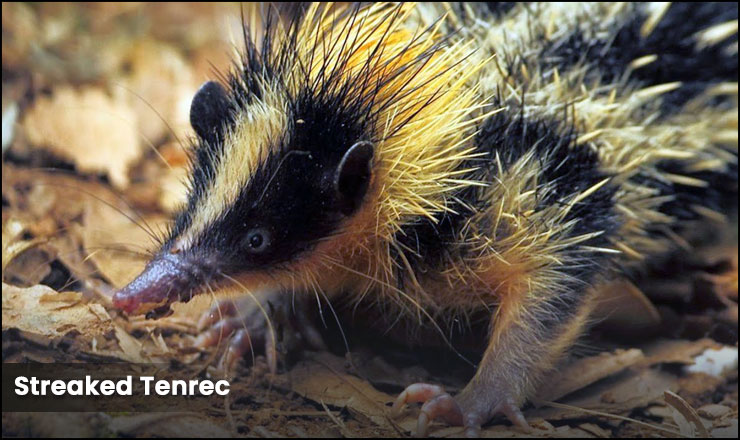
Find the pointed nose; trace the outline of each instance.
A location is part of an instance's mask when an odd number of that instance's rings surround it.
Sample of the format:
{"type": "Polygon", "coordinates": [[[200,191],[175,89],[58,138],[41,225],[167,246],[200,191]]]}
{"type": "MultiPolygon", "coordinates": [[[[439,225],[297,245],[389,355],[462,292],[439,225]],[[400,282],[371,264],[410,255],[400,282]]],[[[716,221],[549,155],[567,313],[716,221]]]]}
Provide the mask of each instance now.
{"type": "Polygon", "coordinates": [[[184,268],[183,262],[179,254],[172,254],[168,253],[153,260],[148,264],[142,273],[122,289],[115,293],[112,299],[114,306],[128,314],[140,314],[163,307],[179,299],[185,290],[191,285],[188,272],[184,268]]]}

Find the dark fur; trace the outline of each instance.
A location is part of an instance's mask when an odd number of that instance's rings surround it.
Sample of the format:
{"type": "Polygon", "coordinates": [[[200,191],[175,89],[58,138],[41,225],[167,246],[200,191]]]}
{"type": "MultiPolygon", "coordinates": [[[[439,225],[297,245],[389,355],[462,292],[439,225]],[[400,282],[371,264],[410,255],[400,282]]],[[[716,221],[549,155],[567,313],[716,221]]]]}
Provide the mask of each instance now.
{"type": "MultiPolygon", "coordinates": [[[[659,55],[657,60],[630,73],[629,79],[646,86],[678,81],[683,83],[680,88],[665,95],[662,102],[662,111],[666,114],[676,112],[687,102],[700,94],[710,86],[722,81],[738,81],[738,63],[737,52],[729,53],[728,48],[737,41],[737,35],[716,44],[696,51],[694,36],[697,31],[738,18],[738,3],[673,3],[650,35],[643,39],[640,35],[640,30],[647,17],[641,6],[634,6],[627,19],[615,29],[608,29],[609,39],[594,38],[577,29],[561,40],[548,42],[539,58],[544,60],[543,67],[556,67],[562,71],[583,63],[591,65],[586,79],[607,84],[620,80],[627,72],[629,64],[635,59],[648,55],[659,55]]],[[[591,20],[588,16],[582,20],[591,20]]]]}
{"type": "MultiPolygon", "coordinates": [[[[553,204],[565,203],[568,198],[591,187],[607,177],[599,168],[599,163],[594,149],[587,145],[575,145],[577,135],[572,128],[562,129],[552,121],[525,119],[518,110],[498,112],[484,122],[476,139],[476,145],[483,156],[461,164],[461,169],[473,169],[466,178],[495,185],[496,170],[495,153],[499,154],[506,169],[530,151],[534,150],[542,165],[543,173],[541,182],[552,184],[554,189],[540,193],[539,208],[544,208],[553,204]]],[[[457,192],[449,205],[453,212],[439,214],[435,222],[427,218],[420,218],[415,222],[404,225],[395,238],[407,252],[407,257],[417,271],[424,272],[439,269],[445,261],[464,256],[466,252],[465,245],[459,241],[465,224],[475,212],[486,208],[491,203],[483,199],[482,190],[477,187],[469,187],[457,192]]],[[[613,196],[616,188],[607,184],[586,200],[572,208],[565,221],[579,219],[571,234],[575,236],[597,231],[604,231],[602,235],[589,241],[585,245],[598,247],[607,245],[606,240],[619,225],[612,210],[614,206],[613,196]]],[[[582,263],[571,265],[568,269],[574,278],[587,283],[590,279],[594,268],[602,262],[602,257],[594,252],[572,256],[582,263]]],[[[498,231],[499,236],[506,231],[498,231]]]]}

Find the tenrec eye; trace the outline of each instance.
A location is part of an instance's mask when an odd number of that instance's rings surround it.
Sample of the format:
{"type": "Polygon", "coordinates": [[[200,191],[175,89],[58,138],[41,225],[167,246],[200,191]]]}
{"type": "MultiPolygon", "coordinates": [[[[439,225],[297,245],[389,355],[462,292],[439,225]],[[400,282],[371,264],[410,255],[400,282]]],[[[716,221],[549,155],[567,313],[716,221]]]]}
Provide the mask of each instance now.
{"type": "Polygon", "coordinates": [[[270,243],[270,239],[269,232],[262,228],[256,228],[258,229],[253,229],[248,232],[245,241],[247,249],[252,252],[257,253],[262,252],[267,249],[270,243]]]}

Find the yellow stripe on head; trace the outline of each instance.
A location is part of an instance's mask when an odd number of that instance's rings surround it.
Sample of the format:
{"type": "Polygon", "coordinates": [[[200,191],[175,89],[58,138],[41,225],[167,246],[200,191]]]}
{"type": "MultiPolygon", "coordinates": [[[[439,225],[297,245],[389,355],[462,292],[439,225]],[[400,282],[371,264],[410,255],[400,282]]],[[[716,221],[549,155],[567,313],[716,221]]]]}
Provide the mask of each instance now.
{"type": "Polygon", "coordinates": [[[213,181],[208,190],[208,196],[203,198],[202,204],[194,214],[191,225],[186,232],[181,235],[183,242],[189,243],[196,239],[208,226],[213,224],[225,211],[235,203],[241,191],[248,183],[249,179],[274,150],[278,148],[286,138],[287,116],[285,107],[276,93],[266,88],[263,100],[252,103],[246,111],[241,112],[233,127],[224,137],[223,151],[217,160],[213,181]]]}

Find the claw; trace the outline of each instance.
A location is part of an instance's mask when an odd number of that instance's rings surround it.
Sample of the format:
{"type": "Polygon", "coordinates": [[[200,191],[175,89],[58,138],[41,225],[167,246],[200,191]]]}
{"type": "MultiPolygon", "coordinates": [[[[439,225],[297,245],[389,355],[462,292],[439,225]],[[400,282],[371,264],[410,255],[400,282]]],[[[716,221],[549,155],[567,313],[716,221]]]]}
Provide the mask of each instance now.
{"type": "Polygon", "coordinates": [[[198,322],[198,327],[202,333],[195,338],[194,346],[202,349],[214,346],[220,342],[228,340],[228,345],[219,364],[220,368],[230,372],[240,359],[263,350],[269,370],[273,374],[277,373],[278,357],[278,334],[274,333],[274,328],[282,328],[281,339],[281,349],[288,351],[308,346],[318,350],[326,348],[320,333],[302,309],[293,311],[293,302],[287,301],[290,297],[277,292],[268,292],[260,299],[263,309],[258,308],[253,297],[236,300],[227,300],[220,303],[201,316],[198,322]],[[269,316],[264,316],[264,309],[267,309],[269,316]],[[294,337],[293,335],[300,335],[302,339],[294,337]]]}
{"type": "Polygon", "coordinates": [[[241,328],[235,332],[227,350],[222,359],[222,367],[227,371],[231,371],[239,360],[244,357],[247,353],[252,353],[254,346],[264,340],[265,348],[265,353],[270,371],[273,375],[277,370],[277,356],[274,341],[275,338],[269,336],[264,332],[257,331],[252,334],[245,328],[241,328]]]}
{"type": "Polygon", "coordinates": [[[233,301],[229,300],[220,303],[202,315],[198,322],[197,329],[201,332],[207,328],[212,326],[225,318],[237,316],[238,312],[238,309],[236,305],[233,301]]]}
{"type": "Polygon", "coordinates": [[[276,338],[274,334],[269,334],[265,339],[265,354],[270,372],[272,374],[277,374],[277,358],[278,354],[276,338]]]}
{"type": "Polygon", "coordinates": [[[417,383],[409,386],[398,396],[393,405],[390,413],[395,417],[399,416],[405,404],[410,403],[425,402],[437,396],[445,393],[444,389],[440,386],[422,383],[417,383]]]}
{"type": "Polygon", "coordinates": [[[241,321],[237,318],[231,318],[219,321],[208,329],[201,332],[194,341],[194,346],[202,349],[211,346],[218,344],[221,341],[225,340],[231,336],[236,330],[242,326],[241,321]]]}
{"type": "Polygon", "coordinates": [[[494,408],[493,414],[504,414],[511,423],[527,431],[532,429],[527,422],[520,409],[511,398],[506,398],[494,408]]]}
{"type": "Polygon", "coordinates": [[[515,425],[530,432],[531,430],[514,399],[510,397],[503,397],[494,405],[489,405],[486,399],[481,399],[480,396],[507,395],[493,388],[490,393],[477,394],[470,394],[467,387],[460,395],[453,397],[440,386],[421,383],[417,383],[407,387],[398,397],[391,408],[391,413],[394,417],[399,415],[406,403],[423,402],[417,421],[416,436],[427,437],[429,425],[433,420],[442,420],[450,425],[457,426],[464,426],[466,437],[476,438],[480,436],[481,425],[497,414],[503,414],[515,425]]]}
{"type": "Polygon", "coordinates": [[[444,420],[451,425],[457,426],[463,424],[463,415],[460,407],[450,394],[443,393],[425,402],[421,409],[417,424],[417,436],[426,437],[428,425],[430,421],[440,418],[444,420]]]}

